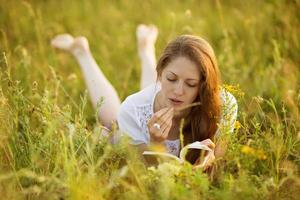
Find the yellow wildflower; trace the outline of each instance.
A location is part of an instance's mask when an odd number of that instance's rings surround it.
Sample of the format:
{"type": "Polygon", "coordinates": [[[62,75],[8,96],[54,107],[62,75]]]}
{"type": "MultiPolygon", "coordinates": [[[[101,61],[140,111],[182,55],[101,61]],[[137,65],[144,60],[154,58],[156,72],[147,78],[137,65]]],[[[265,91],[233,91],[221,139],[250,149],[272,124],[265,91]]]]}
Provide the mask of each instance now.
{"type": "Polygon", "coordinates": [[[264,151],[262,150],[257,150],[246,145],[245,145],[241,148],[241,152],[245,154],[251,155],[261,160],[263,160],[267,159],[267,156],[266,156],[264,151]]]}
{"type": "Polygon", "coordinates": [[[241,152],[245,154],[249,154],[254,155],[255,153],[255,149],[252,148],[248,146],[244,145],[241,150],[241,152]]]}
{"type": "Polygon", "coordinates": [[[256,153],[256,157],[257,155],[258,159],[263,160],[267,159],[267,158],[263,150],[257,150],[256,153]]]}
{"type": "Polygon", "coordinates": [[[236,97],[239,99],[244,97],[244,92],[243,92],[238,84],[237,85],[233,85],[223,84],[222,87],[227,91],[231,93],[236,97]]]}
{"type": "Polygon", "coordinates": [[[238,121],[236,121],[234,127],[237,131],[238,130],[241,128],[241,123],[238,121]]]}

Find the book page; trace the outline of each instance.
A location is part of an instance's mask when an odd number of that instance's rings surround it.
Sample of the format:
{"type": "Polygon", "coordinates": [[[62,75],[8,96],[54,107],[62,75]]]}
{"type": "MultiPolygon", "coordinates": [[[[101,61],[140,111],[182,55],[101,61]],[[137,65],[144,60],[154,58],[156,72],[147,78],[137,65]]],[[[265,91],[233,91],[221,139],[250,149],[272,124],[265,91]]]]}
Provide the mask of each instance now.
{"type": "Polygon", "coordinates": [[[184,161],[185,159],[185,157],[189,149],[194,149],[205,150],[211,152],[212,152],[212,149],[211,149],[207,146],[198,141],[194,142],[185,146],[185,148],[184,146],[180,152],[179,158],[184,161]]]}
{"type": "MultiPolygon", "coordinates": [[[[164,152],[146,151],[143,152],[143,155],[150,156],[159,156],[171,158],[176,160],[180,163],[183,164],[181,163],[185,162],[185,156],[189,149],[194,149],[205,150],[211,152],[213,151],[207,146],[198,141],[197,141],[195,142],[194,142],[185,146],[180,152],[180,153],[179,157],[176,156],[169,153],[164,152]]],[[[206,159],[208,159],[207,155],[205,158],[206,159]]],[[[205,163],[205,160],[204,161],[205,163]]]]}

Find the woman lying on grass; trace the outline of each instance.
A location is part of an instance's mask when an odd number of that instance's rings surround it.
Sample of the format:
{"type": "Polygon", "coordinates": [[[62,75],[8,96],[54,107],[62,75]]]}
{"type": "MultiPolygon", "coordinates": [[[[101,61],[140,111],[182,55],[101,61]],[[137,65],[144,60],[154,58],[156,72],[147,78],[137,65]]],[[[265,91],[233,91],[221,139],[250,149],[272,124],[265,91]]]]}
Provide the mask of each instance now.
{"type": "Polygon", "coordinates": [[[167,45],[157,64],[155,58],[155,43],[157,35],[157,30],[155,26],[140,25],[137,29],[138,50],[142,65],[141,91],[131,95],[121,104],[116,91],[103,74],[93,58],[86,37],[80,37],[74,38],[68,34],[58,35],[51,41],[54,47],[65,50],[73,54],[79,63],[94,107],[97,108],[97,102],[104,97],[104,101],[99,111],[99,117],[104,126],[111,128],[112,122],[116,121],[122,133],[129,136],[131,140],[131,144],[135,145],[142,151],[146,150],[151,143],[160,143],[166,146],[166,151],[174,155],[178,156],[180,149],[180,123],[183,118],[184,124],[182,129],[184,146],[198,140],[213,151],[208,155],[208,162],[202,166],[199,157],[199,152],[191,151],[187,154],[186,159],[197,168],[207,169],[216,158],[224,154],[225,146],[220,143],[214,144],[214,139],[224,132],[232,132],[237,114],[237,102],[233,95],[220,88],[221,81],[218,67],[213,49],[204,39],[190,35],[183,35],[176,38],[167,45]],[[228,129],[220,129],[225,125],[228,129]]]}

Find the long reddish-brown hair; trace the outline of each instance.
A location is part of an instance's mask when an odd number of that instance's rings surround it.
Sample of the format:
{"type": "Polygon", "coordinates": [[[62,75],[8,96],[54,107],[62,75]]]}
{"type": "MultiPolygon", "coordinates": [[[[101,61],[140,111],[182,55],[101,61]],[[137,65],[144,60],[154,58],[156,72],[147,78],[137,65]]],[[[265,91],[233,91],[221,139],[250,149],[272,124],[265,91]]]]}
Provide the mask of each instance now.
{"type": "MultiPolygon", "coordinates": [[[[221,112],[221,104],[219,86],[221,82],[220,74],[215,55],[213,50],[209,43],[202,38],[190,35],[182,35],[170,42],[164,50],[162,55],[159,59],[156,69],[159,78],[162,74],[163,69],[174,59],[181,56],[189,58],[192,61],[200,68],[200,77],[199,92],[194,102],[201,102],[201,105],[193,107],[189,115],[185,120],[187,122],[184,126],[183,132],[184,138],[184,146],[195,141],[201,141],[208,138],[213,139],[217,129],[217,125],[221,112]]],[[[199,151],[190,151],[186,158],[189,162],[194,163],[199,156],[199,151]]]]}

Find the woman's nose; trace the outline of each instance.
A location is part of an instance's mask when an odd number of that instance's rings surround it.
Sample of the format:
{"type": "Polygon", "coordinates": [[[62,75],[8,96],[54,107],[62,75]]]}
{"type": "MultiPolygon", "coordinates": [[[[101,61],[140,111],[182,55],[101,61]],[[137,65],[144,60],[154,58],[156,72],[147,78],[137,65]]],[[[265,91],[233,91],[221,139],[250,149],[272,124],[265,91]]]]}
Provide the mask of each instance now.
{"type": "Polygon", "coordinates": [[[184,92],[183,89],[183,83],[179,82],[178,82],[175,87],[174,93],[179,96],[184,94],[182,93],[184,92]]]}

